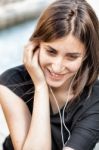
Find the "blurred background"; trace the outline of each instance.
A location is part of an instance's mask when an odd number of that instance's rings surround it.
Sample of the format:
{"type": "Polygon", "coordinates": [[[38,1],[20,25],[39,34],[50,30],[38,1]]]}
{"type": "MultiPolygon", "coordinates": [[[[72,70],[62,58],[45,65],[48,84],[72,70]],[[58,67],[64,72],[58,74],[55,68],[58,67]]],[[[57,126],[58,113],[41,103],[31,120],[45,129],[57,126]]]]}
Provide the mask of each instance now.
{"type": "MultiPolygon", "coordinates": [[[[23,52],[24,45],[26,44],[34,29],[38,18],[42,12],[48,5],[54,1],[55,0],[0,0],[0,74],[6,70],[6,69],[22,64],[23,52]]],[[[5,138],[9,133],[5,119],[0,105],[0,150],[2,150],[2,144],[5,138]]],[[[99,1],[97,0],[87,0],[92,6],[94,9],[99,19],[99,1]]],[[[95,150],[99,150],[99,144],[97,144],[95,148],[95,150]]]]}

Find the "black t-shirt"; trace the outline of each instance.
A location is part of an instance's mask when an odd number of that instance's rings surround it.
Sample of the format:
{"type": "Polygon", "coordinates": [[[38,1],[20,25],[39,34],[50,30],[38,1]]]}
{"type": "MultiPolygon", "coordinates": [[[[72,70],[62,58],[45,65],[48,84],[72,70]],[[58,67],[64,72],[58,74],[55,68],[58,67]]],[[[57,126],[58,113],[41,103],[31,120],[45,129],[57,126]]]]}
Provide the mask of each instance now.
{"type": "MultiPolygon", "coordinates": [[[[92,91],[90,97],[88,97],[88,87],[85,87],[83,92],[80,97],[75,100],[72,104],[69,102],[65,110],[65,123],[71,134],[71,136],[69,140],[68,141],[66,146],[70,147],[76,150],[92,150],[99,139],[99,82],[98,80],[93,84],[92,91]]],[[[27,105],[32,115],[33,106],[33,102],[34,86],[32,81],[28,73],[23,65],[21,65],[14,68],[9,69],[3,73],[0,77],[0,84],[2,84],[6,86],[12,90],[17,95],[22,98],[27,105]]],[[[52,150],[62,150],[62,146],[61,129],[59,114],[58,113],[54,114],[50,105],[51,130],[52,140],[52,150]]],[[[10,136],[9,136],[4,144],[5,149],[8,150],[13,150],[13,147],[11,141],[10,136]]],[[[63,133],[65,141],[66,142],[68,138],[68,133],[63,126],[63,133]]],[[[63,108],[60,109],[61,113],[62,113],[63,108]]]]}

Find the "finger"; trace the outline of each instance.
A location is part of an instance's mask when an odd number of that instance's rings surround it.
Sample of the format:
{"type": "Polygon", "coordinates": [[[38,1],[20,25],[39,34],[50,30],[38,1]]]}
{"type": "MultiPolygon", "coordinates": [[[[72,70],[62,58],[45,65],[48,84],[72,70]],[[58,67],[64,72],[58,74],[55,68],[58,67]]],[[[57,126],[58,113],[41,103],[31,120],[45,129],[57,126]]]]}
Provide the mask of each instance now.
{"type": "Polygon", "coordinates": [[[38,48],[33,57],[32,61],[33,63],[33,67],[36,72],[39,76],[42,76],[42,73],[44,76],[43,71],[40,66],[39,61],[39,50],[41,49],[38,48]]]}
{"type": "Polygon", "coordinates": [[[31,41],[33,42],[29,41],[28,42],[24,47],[26,50],[29,46],[33,45],[31,46],[34,46],[34,48],[37,46],[38,42],[31,41]]]}
{"type": "Polygon", "coordinates": [[[39,55],[39,47],[35,52],[32,59],[32,65],[33,63],[35,67],[38,67],[39,65],[38,61],[39,63],[38,59],[39,55]]]}
{"type": "Polygon", "coordinates": [[[24,64],[28,64],[32,58],[32,54],[31,56],[32,52],[32,49],[33,51],[32,46],[33,45],[28,45],[28,46],[24,48],[23,59],[24,64]]]}
{"type": "Polygon", "coordinates": [[[25,47],[24,49],[23,60],[24,63],[30,63],[32,61],[33,53],[33,52],[37,46],[37,43],[28,42],[28,43],[25,47]]]}

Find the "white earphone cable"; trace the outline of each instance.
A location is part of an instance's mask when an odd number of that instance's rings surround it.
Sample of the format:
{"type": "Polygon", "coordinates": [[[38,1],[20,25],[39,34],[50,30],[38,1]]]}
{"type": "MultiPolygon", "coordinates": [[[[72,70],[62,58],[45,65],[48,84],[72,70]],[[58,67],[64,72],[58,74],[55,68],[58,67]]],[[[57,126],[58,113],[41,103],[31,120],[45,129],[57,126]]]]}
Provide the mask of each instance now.
{"type": "Polygon", "coordinates": [[[65,147],[67,143],[67,142],[70,138],[71,134],[65,123],[64,118],[65,118],[64,115],[65,109],[68,103],[69,99],[70,92],[72,87],[73,82],[76,76],[76,74],[75,74],[70,84],[70,86],[68,92],[67,99],[65,105],[63,109],[62,117],[63,121],[63,124],[65,128],[68,132],[69,135],[67,140],[64,144],[63,147],[65,147]]]}
{"type": "Polygon", "coordinates": [[[51,88],[50,89],[50,90],[53,96],[57,106],[59,113],[61,125],[61,130],[62,142],[63,146],[64,144],[64,138],[62,132],[63,132],[62,119],[59,106],[57,102],[56,98],[51,88]]]}
{"type": "Polygon", "coordinates": [[[69,96],[73,82],[75,78],[76,74],[75,73],[74,77],[71,82],[70,85],[67,98],[65,105],[63,109],[62,116],[61,114],[59,106],[56,98],[51,88],[49,87],[52,94],[56,103],[58,110],[60,118],[61,126],[61,133],[62,139],[63,149],[65,147],[67,142],[70,138],[71,135],[69,130],[66,125],[64,119],[64,112],[66,107],[69,100],[69,96]],[[67,140],[64,144],[63,128],[62,124],[62,122],[69,135],[67,140]]]}

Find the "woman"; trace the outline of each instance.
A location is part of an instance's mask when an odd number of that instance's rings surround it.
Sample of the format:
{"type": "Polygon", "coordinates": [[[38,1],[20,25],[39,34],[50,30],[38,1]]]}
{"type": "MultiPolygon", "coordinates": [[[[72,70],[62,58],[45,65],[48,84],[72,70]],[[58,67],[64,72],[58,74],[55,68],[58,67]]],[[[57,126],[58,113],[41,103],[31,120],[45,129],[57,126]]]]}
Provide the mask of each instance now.
{"type": "Polygon", "coordinates": [[[9,136],[4,143],[4,149],[27,150],[63,150],[92,150],[99,139],[99,83],[98,79],[99,69],[99,27],[98,20],[91,6],[85,0],[57,0],[48,7],[41,16],[39,20],[36,28],[28,43],[25,47],[23,59],[24,65],[19,66],[9,70],[2,74],[0,78],[0,102],[4,112],[10,132],[11,140],[9,136]]]}

